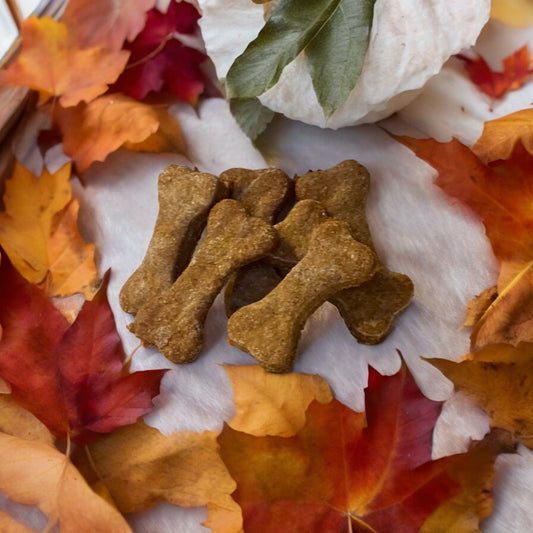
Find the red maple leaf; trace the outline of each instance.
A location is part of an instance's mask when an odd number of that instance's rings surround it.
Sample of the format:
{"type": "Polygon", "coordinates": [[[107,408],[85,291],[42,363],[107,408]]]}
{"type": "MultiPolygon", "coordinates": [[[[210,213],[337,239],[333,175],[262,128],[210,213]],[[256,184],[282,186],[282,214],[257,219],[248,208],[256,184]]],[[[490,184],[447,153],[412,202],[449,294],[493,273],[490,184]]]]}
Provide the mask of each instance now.
{"type": "Polygon", "coordinates": [[[472,58],[462,54],[456,56],[466,62],[466,69],[471,79],[479,88],[484,93],[492,97],[500,97],[508,91],[520,88],[530,78],[533,73],[531,66],[532,60],[528,46],[525,45],[503,60],[503,72],[493,71],[484,59],[480,56],[472,58]]]}
{"type": "Polygon", "coordinates": [[[148,12],[146,25],[134,41],[125,45],[125,49],[131,52],[129,61],[124,71],[110,90],[123,93],[137,99],[141,100],[151,92],[158,92],[165,89],[174,93],[181,99],[195,106],[199,95],[206,91],[213,93],[211,82],[202,68],[202,64],[208,59],[204,53],[181,42],[178,34],[192,35],[198,31],[197,21],[200,15],[194,6],[186,2],[178,2],[172,1],[166,14],[154,9],[148,12]]]}
{"type": "Polygon", "coordinates": [[[133,423],[141,416],[153,410],[152,400],[159,392],[160,381],[166,370],[153,370],[130,373],[124,362],[125,356],[106,295],[108,273],[104,278],[101,288],[92,301],[85,302],[75,322],[71,325],[39,289],[22,278],[14,269],[4,253],[0,265],[0,322],[3,334],[0,343],[0,377],[10,384],[13,398],[40,419],[57,438],[69,437],[78,444],[85,444],[94,440],[101,434],[110,432],[117,427],[133,423]]]}
{"type": "Polygon", "coordinates": [[[279,531],[332,533],[401,531],[407,533],[422,531],[451,531],[450,524],[461,529],[477,512],[481,518],[490,512],[489,490],[485,490],[485,480],[491,480],[493,463],[499,445],[487,441],[463,454],[431,460],[432,431],[440,410],[440,404],[427,399],[420,392],[404,364],[399,373],[393,376],[382,376],[371,369],[366,394],[366,413],[357,413],[335,400],[323,405],[316,400],[308,407],[305,427],[292,437],[254,436],[226,427],[219,437],[221,457],[237,484],[233,497],[242,508],[243,530],[265,533],[275,533],[279,531]]]}

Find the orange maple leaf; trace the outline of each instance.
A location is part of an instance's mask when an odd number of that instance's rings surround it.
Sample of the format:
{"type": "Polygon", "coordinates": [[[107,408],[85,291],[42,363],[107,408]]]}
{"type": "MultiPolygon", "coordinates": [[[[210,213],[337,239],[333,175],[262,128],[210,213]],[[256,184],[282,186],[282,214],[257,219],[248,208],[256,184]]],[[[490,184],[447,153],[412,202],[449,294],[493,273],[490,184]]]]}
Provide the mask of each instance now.
{"type": "MultiPolygon", "coordinates": [[[[83,533],[133,533],[126,520],[112,505],[93,492],[67,456],[48,444],[0,433],[0,490],[13,501],[28,506],[35,506],[49,519],[44,531],[57,531],[83,533]]],[[[4,533],[35,533],[36,529],[30,529],[16,519],[2,513],[0,517],[0,530],[4,533]]]]}
{"type": "Polygon", "coordinates": [[[486,165],[466,146],[454,139],[448,143],[440,143],[432,139],[416,139],[399,136],[398,140],[413,150],[417,156],[423,159],[439,171],[436,182],[446,193],[470,207],[482,220],[495,255],[501,265],[498,283],[498,296],[483,314],[472,330],[472,352],[476,351],[489,344],[508,343],[515,345],[522,341],[533,342],[533,307],[531,303],[533,299],[533,213],[530,206],[533,201],[533,157],[520,142],[516,144],[509,158],[486,165]]]}
{"type": "Polygon", "coordinates": [[[463,54],[456,56],[466,62],[466,69],[471,79],[479,88],[484,93],[492,97],[499,97],[508,91],[520,88],[524,83],[530,79],[533,72],[531,68],[532,60],[528,46],[525,45],[503,60],[503,71],[499,72],[493,71],[482,57],[471,58],[463,54]]]}
{"type": "Polygon", "coordinates": [[[96,46],[112,50],[120,50],[125,40],[132,41],[144,27],[146,20],[146,12],[154,6],[156,0],[70,0],[67,4],[65,11],[60,20],[67,25],[76,39],[78,46],[84,48],[96,46]]]}
{"type": "MultiPolygon", "coordinates": [[[[308,408],[305,426],[292,437],[254,436],[225,427],[219,438],[223,460],[238,485],[233,497],[241,505],[244,531],[276,533],[280,531],[333,533],[350,531],[381,532],[398,530],[398,524],[404,532],[448,530],[442,527],[447,521],[459,524],[470,519],[472,510],[481,517],[491,510],[480,502],[486,502],[485,486],[473,488],[477,480],[491,478],[495,453],[475,448],[468,454],[431,461],[431,432],[441,406],[423,397],[406,367],[402,367],[397,375],[384,377],[371,370],[366,395],[366,413],[356,413],[335,400],[323,405],[315,400],[308,408]],[[468,461],[477,462],[475,469],[464,469],[468,461]],[[441,515],[437,510],[447,502],[451,503],[441,515]],[[480,452],[486,460],[477,459],[480,452]]],[[[209,521],[210,527],[217,532],[216,523],[209,521]]]]}
{"type": "Polygon", "coordinates": [[[42,102],[52,96],[58,96],[62,106],[73,106],[82,101],[89,102],[106,91],[109,85],[115,82],[127,63],[129,56],[127,51],[108,51],[98,46],[89,48],[78,48],[76,37],[64,23],[56,21],[50,17],[37,18],[33,16],[24,21],[21,31],[22,49],[17,58],[3,73],[2,78],[5,82],[32,88],[40,92],[42,102]]]}
{"type": "Polygon", "coordinates": [[[86,243],[81,236],[77,227],[78,201],[71,198],[71,187],[69,181],[71,174],[70,163],[64,166],[52,175],[45,169],[42,175],[38,178],[17,162],[12,178],[6,181],[4,199],[5,211],[0,213],[0,244],[19,272],[30,282],[36,284],[44,284],[49,296],[63,296],[81,292],[90,300],[98,287],[98,276],[94,258],[95,249],[93,244],[86,243]]]}
{"type": "Polygon", "coordinates": [[[168,114],[162,109],[142,103],[121,94],[106,94],[87,104],[81,103],[75,107],[63,108],[56,105],[53,118],[63,136],[63,149],[76,163],[77,170],[83,173],[93,161],[104,161],[107,155],[124,145],[140,151],[153,150],[169,150],[175,151],[184,149],[179,127],[174,119],[168,115],[163,119],[161,113],[168,114]]]}

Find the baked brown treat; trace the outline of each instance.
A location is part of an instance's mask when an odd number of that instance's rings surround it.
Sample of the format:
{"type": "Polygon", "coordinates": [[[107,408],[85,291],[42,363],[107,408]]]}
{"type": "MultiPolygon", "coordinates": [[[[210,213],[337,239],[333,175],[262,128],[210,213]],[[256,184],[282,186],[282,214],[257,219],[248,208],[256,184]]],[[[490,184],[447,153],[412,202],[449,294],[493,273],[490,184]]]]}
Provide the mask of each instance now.
{"type": "MultiPolygon", "coordinates": [[[[227,170],[220,175],[220,179],[228,189],[230,197],[241,202],[248,213],[272,224],[279,213],[293,197],[293,182],[284,172],[278,169],[269,168],[254,170],[239,168],[233,168],[227,170]]],[[[272,290],[281,279],[272,266],[261,261],[237,271],[232,275],[226,286],[224,293],[225,310],[228,317],[239,308],[259,300],[272,290]]]]}
{"type": "MultiPolygon", "coordinates": [[[[378,258],[376,273],[372,279],[356,288],[334,295],[330,300],[338,309],[350,332],[360,343],[375,344],[384,340],[391,330],[395,319],[408,305],[413,297],[414,287],[409,277],[403,274],[389,271],[378,258]]],[[[328,214],[346,222],[353,237],[375,251],[366,217],[366,201],[371,177],[365,167],[352,160],[346,160],[327,170],[312,171],[296,179],[295,192],[297,200],[312,199],[321,202],[328,214]]]]}
{"type": "Polygon", "coordinates": [[[281,210],[293,197],[293,182],[284,172],[278,169],[270,168],[255,170],[240,168],[233,168],[225,171],[221,174],[219,179],[226,187],[228,191],[228,197],[240,201],[248,213],[273,224],[276,217],[281,210]]]}
{"type": "Polygon", "coordinates": [[[134,314],[153,296],[169,288],[178,276],[187,266],[205,225],[209,211],[213,204],[224,196],[226,187],[214,176],[207,173],[194,172],[185,166],[171,165],[161,172],[158,179],[158,189],[159,211],[151,239],[141,264],[124,284],[119,295],[119,303],[124,311],[134,314]]]}
{"type": "Polygon", "coordinates": [[[293,266],[306,254],[311,233],[315,227],[329,218],[324,208],[321,203],[314,200],[301,200],[295,204],[284,220],[274,226],[278,234],[279,239],[278,243],[265,260],[276,266],[285,276],[293,266]]]}
{"type": "Polygon", "coordinates": [[[275,288],[264,298],[237,311],[228,320],[228,339],[229,343],[251,354],[265,370],[272,372],[286,372],[292,369],[302,329],[310,315],[325,301],[332,295],[343,289],[355,286],[369,279],[373,273],[375,266],[375,254],[366,246],[354,240],[351,236],[347,225],[341,221],[330,219],[320,224],[312,231],[307,253],[275,288]]]}
{"type": "Polygon", "coordinates": [[[209,308],[233,271],[266,255],[275,244],[277,239],[276,233],[272,226],[256,217],[249,216],[239,202],[226,198],[212,208],[208,218],[205,237],[194,254],[190,263],[170,288],[156,295],[140,308],[130,329],[146,345],[155,345],[171,362],[182,363],[193,361],[200,351],[203,343],[203,327],[209,308]]]}

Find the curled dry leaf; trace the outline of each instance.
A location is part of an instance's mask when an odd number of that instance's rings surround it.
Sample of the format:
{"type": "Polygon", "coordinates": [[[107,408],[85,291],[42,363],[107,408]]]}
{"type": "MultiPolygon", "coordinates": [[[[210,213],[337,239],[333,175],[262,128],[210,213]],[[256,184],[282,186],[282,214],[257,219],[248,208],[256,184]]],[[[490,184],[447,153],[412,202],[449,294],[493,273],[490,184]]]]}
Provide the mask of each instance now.
{"type": "Polygon", "coordinates": [[[410,148],[419,157],[439,171],[435,183],[453,198],[466,204],[483,222],[494,252],[500,262],[512,261],[526,263],[533,258],[533,234],[530,229],[533,224],[533,216],[529,207],[533,190],[530,185],[530,170],[533,166],[533,158],[521,146],[517,146],[513,157],[504,162],[489,166],[482,163],[470,149],[455,139],[447,143],[441,143],[433,139],[417,139],[406,137],[397,137],[398,141],[410,148]]]}
{"type": "Polygon", "coordinates": [[[489,121],[485,122],[482,134],[472,148],[473,152],[485,163],[496,161],[500,159],[506,160],[510,158],[517,144],[521,143],[530,154],[533,154],[533,109],[524,109],[514,113],[489,121]]]}
{"type": "Polygon", "coordinates": [[[318,375],[309,375],[297,373],[279,374],[273,374],[265,371],[257,365],[244,366],[223,365],[230,379],[234,393],[234,403],[236,407],[236,414],[228,424],[232,429],[256,436],[273,435],[287,437],[296,434],[305,424],[305,414],[308,406],[314,400],[324,403],[330,402],[333,397],[328,383],[318,375]]]}
{"type": "Polygon", "coordinates": [[[468,531],[490,512],[490,490],[494,459],[501,448],[497,441],[487,453],[483,445],[473,448],[469,453],[431,461],[431,435],[441,405],[426,399],[421,393],[404,365],[398,374],[386,378],[371,370],[366,395],[366,413],[355,413],[335,400],[324,405],[314,400],[308,408],[305,426],[294,437],[254,436],[225,427],[219,438],[222,458],[238,485],[233,496],[242,508],[244,530],[258,532],[294,531],[299,532],[392,531],[399,522],[405,532],[426,531],[445,531],[448,524],[458,526],[454,531],[468,531]]]}
{"type": "Polygon", "coordinates": [[[476,351],[490,344],[509,343],[516,345],[522,341],[533,341],[531,325],[533,318],[533,277],[530,272],[533,264],[533,214],[530,207],[533,195],[531,177],[533,173],[533,156],[518,142],[507,160],[497,160],[487,166],[467,147],[455,139],[447,143],[440,143],[432,139],[415,139],[403,137],[397,139],[412,149],[416,154],[438,170],[436,182],[446,193],[470,207],[482,220],[495,255],[501,265],[497,288],[498,296],[485,311],[474,327],[472,334],[471,351],[476,351]]]}
{"type": "Polygon", "coordinates": [[[148,426],[142,422],[119,429],[88,447],[90,459],[80,453],[74,460],[95,491],[108,493],[120,511],[126,513],[144,510],[164,501],[184,507],[191,507],[208,505],[221,517],[223,510],[233,510],[233,531],[237,531],[240,525],[238,507],[229,495],[235,490],[235,483],[230,476],[218,453],[217,434],[209,431],[198,433],[187,431],[164,435],[156,429],[148,426]]]}
{"type": "Polygon", "coordinates": [[[73,324],[69,323],[38,288],[22,279],[4,256],[0,265],[0,322],[3,328],[3,336],[0,342],[0,376],[10,385],[13,399],[31,412],[58,438],[65,439],[69,437],[78,444],[85,444],[120,426],[132,423],[152,409],[152,398],[159,393],[159,384],[165,370],[154,370],[129,373],[123,364],[125,356],[116,328],[114,318],[106,297],[107,276],[93,300],[85,303],[73,324]]]}
{"type": "Polygon", "coordinates": [[[128,524],[119,512],[92,491],[83,478],[67,457],[48,444],[34,441],[29,441],[13,436],[0,433],[0,490],[15,502],[37,506],[49,519],[49,529],[58,524],[62,533],[132,533],[128,524]]]}
{"type": "Polygon", "coordinates": [[[51,174],[45,169],[39,179],[17,162],[11,179],[6,181],[4,199],[5,211],[0,213],[0,244],[18,271],[30,282],[36,284],[43,283],[49,296],[65,296],[79,292],[84,294],[86,298],[92,298],[99,284],[98,276],[94,260],[95,246],[85,242],[79,232],[77,225],[79,202],[71,199],[71,187],[69,182],[71,174],[70,163],[51,174]]]}
{"type": "Polygon", "coordinates": [[[463,325],[463,327],[473,327],[480,319],[497,296],[497,291],[496,287],[490,287],[484,290],[483,292],[467,303],[467,308],[463,325]]]}
{"type": "Polygon", "coordinates": [[[533,342],[533,260],[525,266],[499,294],[492,304],[485,311],[474,325],[471,334],[471,344],[475,352],[485,346],[502,342],[508,343],[515,346],[522,342],[533,342]]]}
{"type": "Polygon", "coordinates": [[[130,53],[122,50],[114,52],[107,51],[99,47],[81,49],[76,46],[76,37],[64,23],[56,21],[50,17],[37,18],[33,16],[24,21],[21,32],[22,40],[22,49],[20,55],[4,72],[2,78],[5,82],[32,88],[40,92],[42,101],[57,95],[62,106],[73,106],[83,101],[88,102],[105,92],[110,84],[116,81],[126,64],[130,53]]]}
{"type": "Polygon", "coordinates": [[[488,346],[477,352],[474,356],[470,355],[458,363],[442,359],[428,359],[431,363],[444,373],[454,384],[456,389],[462,391],[484,409],[491,418],[491,425],[511,432],[515,438],[529,447],[533,447],[533,414],[531,407],[533,400],[533,344],[521,343],[516,347],[502,344],[488,346]]]}
{"type": "MultiPolygon", "coordinates": [[[[125,144],[133,145],[145,142],[152,142],[151,146],[157,145],[153,136],[158,134],[160,127],[159,111],[155,108],[119,94],[108,94],[97,99],[88,104],[81,103],[74,107],[66,108],[56,107],[54,114],[54,120],[62,134],[65,153],[75,161],[77,170],[83,173],[93,161],[104,161],[109,154],[125,144]]],[[[159,141],[162,148],[166,148],[170,144],[159,141]]],[[[162,131],[159,138],[164,140],[166,131],[162,131]]],[[[168,127],[167,121],[164,127],[168,127]]]]}

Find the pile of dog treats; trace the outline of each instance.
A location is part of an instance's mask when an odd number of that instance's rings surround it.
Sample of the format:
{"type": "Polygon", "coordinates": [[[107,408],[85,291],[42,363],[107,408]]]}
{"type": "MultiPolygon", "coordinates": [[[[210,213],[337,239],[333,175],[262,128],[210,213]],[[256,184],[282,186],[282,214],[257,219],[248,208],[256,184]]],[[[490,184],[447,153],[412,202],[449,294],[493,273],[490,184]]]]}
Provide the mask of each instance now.
{"type": "Polygon", "coordinates": [[[290,372],[295,359],[302,330],[309,316],[326,300],[335,305],[353,336],[360,342],[370,344],[380,343],[391,330],[395,317],[410,303],[414,285],[406,275],[389,271],[377,256],[366,219],[365,209],[369,183],[368,171],[356,161],[347,160],[327,170],[312,171],[291,179],[279,169],[250,170],[239,168],[229,169],[219,176],[193,171],[184,166],[171,165],[160,174],[158,182],[159,211],[152,237],[142,263],[123,286],[120,295],[121,308],[136,316],[129,328],[146,346],[155,345],[171,362],[182,363],[194,361],[202,348],[204,323],[208,312],[218,294],[223,290],[228,323],[228,342],[252,355],[263,368],[272,372],[290,372]]]}

